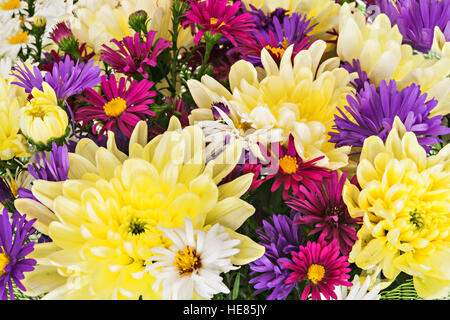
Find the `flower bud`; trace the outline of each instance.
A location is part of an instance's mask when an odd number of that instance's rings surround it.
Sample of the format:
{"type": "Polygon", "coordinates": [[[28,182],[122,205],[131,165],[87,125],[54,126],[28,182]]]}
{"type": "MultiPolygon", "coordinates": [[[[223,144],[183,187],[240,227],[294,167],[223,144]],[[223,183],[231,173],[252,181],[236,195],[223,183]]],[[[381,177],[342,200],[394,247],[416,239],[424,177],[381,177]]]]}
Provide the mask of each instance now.
{"type": "Polygon", "coordinates": [[[142,10],[138,10],[130,15],[129,18],[129,22],[128,20],[129,25],[134,31],[147,33],[147,23],[148,15],[146,11],[142,10]]]}

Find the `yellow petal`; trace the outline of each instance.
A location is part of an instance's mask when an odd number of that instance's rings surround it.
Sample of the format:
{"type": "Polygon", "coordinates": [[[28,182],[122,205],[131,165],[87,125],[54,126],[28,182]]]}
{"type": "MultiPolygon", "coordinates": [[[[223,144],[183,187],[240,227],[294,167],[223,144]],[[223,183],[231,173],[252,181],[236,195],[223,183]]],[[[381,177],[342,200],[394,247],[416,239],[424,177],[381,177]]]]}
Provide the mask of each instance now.
{"type": "Polygon", "coordinates": [[[250,173],[242,176],[230,182],[223,184],[218,187],[219,191],[219,201],[229,197],[233,197],[240,198],[248,189],[251,185],[253,178],[254,174],[250,173]]]}
{"type": "Polygon", "coordinates": [[[231,238],[240,240],[240,244],[236,247],[240,250],[239,253],[231,257],[231,262],[235,265],[245,265],[258,259],[264,255],[265,249],[264,247],[258,244],[248,237],[233,231],[233,230],[226,228],[226,230],[230,235],[231,238]]]}
{"type": "Polygon", "coordinates": [[[206,218],[206,223],[212,225],[216,223],[219,223],[224,226],[233,230],[237,229],[255,212],[255,208],[253,206],[242,200],[237,198],[228,198],[218,202],[214,207],[208,214],[206,218]]]}
{"type": "Polygon", "coordinates": [[[31,199],[20,198],[15,200],[14,204],[17,210],[22,214],[27,214],[27,220],[38,219],[34,222],[33,227],[41,233],[48,234],[48,228],[50,223],[57,220],[57,218],[53,212],[52,212],[46,207],[40,203],[35,201],[31,199]]]}

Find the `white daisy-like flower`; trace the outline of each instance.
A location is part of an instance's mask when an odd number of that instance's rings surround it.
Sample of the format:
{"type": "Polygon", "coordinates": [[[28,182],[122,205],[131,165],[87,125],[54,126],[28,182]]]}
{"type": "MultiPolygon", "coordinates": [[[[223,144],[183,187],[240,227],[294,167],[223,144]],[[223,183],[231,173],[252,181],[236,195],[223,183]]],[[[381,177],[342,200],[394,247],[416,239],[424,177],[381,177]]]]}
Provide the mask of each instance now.
{"type": "Polygon", "coordinates": [[[230,292],[219,274],[240,268],[232,264],[230,258],[238,253],[240,240],[231,239],[225,228],[219,224],[215,224],[207,231],[193,229],[192,222],[188,219],[184,219],[186,229],[175,229],[160,228],[173,243],[170,248],[156,247],[151,250],[155,254],[146,261],[152,263],[146,267],[146,271],[157,277],[152,289],[158,291],[162,286],[162,299],[189,300],[195,297],[210,299],[216,294],[230,292]]]}
{"type": "Polygon", "coordinates": [[[240,113],[234,108],[230,107],[230,103],[225,98],[216,96],[215,99],[216,103],[212,108],[212,112],[220,115],[214,120],[204,120],[194,123],[202,128],[207,144],[206,151],[207,161],[213,159],[220,154],[226,144],[235,139],[240,140],[244,150],[251,152],[253,156],[261,160],[265,159],[258,145],[260,143],[266,146],[272,143],[280,142],[283,138],[281,129],[268,128],[256,129],[251,119],[245,114],[240,113]]]}
{"type": "Polygon", "coordinates": [[[0,0],[0,22],[4,23],[11,19],[12,15],[16,16],[20,14],[21,13],[26,13],[23,11],[27,8],[27,4],[25,1],[15,0],[0,0]]]}
{"type": "Polygon", "coordinates": [[[6,23],[4,23],[4,28],[0,34],[0,56],[4,56],[8,57],[13,60],[15,60],[18,54],[21,49],[25,49],[32,39],[32,36],[29,35],[27,31],[23,31],[21,28],[21,24],[22,22],[19,17],[11,19],[6,23]]]}
{"type": "Polygon", "coordinates": [[[349,287],[343,286],[336,286],[335,291],[334,291],[337,297],[336,301],[337,300],[379,300],[380,298],[379,292],[382,288],[381,284],[376,284],[369,292],[368,290],[372,280],[370,276],[367,276],[365,280],[361,286],[360,280],[358,275],[355,276],[352,282],[353,286],[349,287]]]}

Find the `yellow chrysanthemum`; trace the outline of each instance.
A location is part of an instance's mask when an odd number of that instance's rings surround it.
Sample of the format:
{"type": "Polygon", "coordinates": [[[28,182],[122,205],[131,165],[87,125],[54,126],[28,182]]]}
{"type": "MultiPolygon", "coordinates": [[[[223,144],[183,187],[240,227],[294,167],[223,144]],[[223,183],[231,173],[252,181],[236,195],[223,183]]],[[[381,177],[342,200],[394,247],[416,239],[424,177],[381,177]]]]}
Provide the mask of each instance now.
{"type": "Polygon", "coordinates": [[[339,58],[329,59],[318,65],[326,46],[324,41],[318,40],[312,44],[308,50],[303,50],[296,55],[293,65],[291,59],[293,47],[289,47],[283,56],[279,68],[265,48],[261,53],[261,59],[266,75],[261,81],[258,80],[257,69],[249,62],[242,60],[234,64],[231,68],[229,77],[231,93],[214,79],[208,76],[202,77],[201,82],[189,79],[188,84],[191,93],[199,109],[193,110],[190,117],[191,124],[199,120],[204,120],[212,117],[210,108],[216,102],[214,97],[219,96],[230,102],[230,107],[240,114],[245,114],[247,119],[251,120],[255,129],[278,128],[282,130],[285,144],[290,133],[294,135],[297,152],[305,160],[310,160],[322,156],[326,156],[316,164],[333,169],[337,169],[347,164],[350,147],[335,148],[333,144],[328,142],[328,133],[332,127],[334,116],[337,112],[337,107],[342,108],[346,103],[346,95],[353,91],[348,82],[352,79],[345,69],[339,67],[339,58]]]}
{"type": "Polygon", "coordinates": [[[18,87],[9,83],[11,82],[3,78],[0,74],[0,160],[5,161],[13,158],[14,157],[25,157],[29,156],[27,143],[24,137],[19,133],[20,129],[20,120],[19,122],[20,109],[26,98],[25,92],[17,89],[18,87]]]}
{"type": "Polygon", "coordinates": [[[437,54],[441,57],[450,57],[450,42],[445,40],[446,39],[443,33],[437,25],[434,30],[434,34],[433,41],[431,49],[431,52],[433,52],[437,54]]]}
{"type": "MultiPolygon", "coordinates": [[[[75,6],[74,11],[75,15],[71,20],[71,27],[75,36],[81,41],[85,43],[98,54],[102,48],[103,43],[110,45],[110,40],[114,38],[120,40],[127,36],[132,36],[135,32],[128,26],[128,19],[131,14],[139,10],[145,10],[149,18],[149,29],[157,31],[156,39],[160,37],[169,40],[171,39],[170,31],[172,25],[171,21],[172,17],[172,0],[100,0],[94,1],[80,0],[75,6]]],[[[193,38],[189,29],[179,29],[178,45],[188,47],[193,44],[193,38]]]]}
{"type": "Polygon", "coordinates": [[[396,25],[392,26],[388,17],[384,14],[378,15],[372,23],[365,23],[365,18],[361,12],[351,12],[349,5],[343,4],[339,19],[339,35],[337,45],[337,53],[342,60],[350,62],[354,59],[359,59],[362,70],[367,72],[371,82],[377,85],[383,80],[395,79],[399,90],[404,88],[413,83],[421,86],[421,91],[428,93],[428,99],[436,98],[439,104],[431,111],[430,116],[443,115],[450,113],[450,77],[450,56],[444,56],[438,60],[426,60],[423,55],[413,53],[412,47],[402,43],[402,37],[396,25]]]}
{"type": "Polygon", "coordinates": [[[26,137],[30,138],[35,142],[41,142],[45,144],[51,139],[59,138],[65,135],[68,124],[68,116],[64,109],[58,106],[56,94],[47,82],[42,82],[43,91],[41,91],[37,88],[33,88],[32,93],[33,97],[28,105],[20,110],[20,127],[22,132],[26,137]]]}
{"type": "Polygon", "coordinates": [[[155,279],[151,274],[145,271],[147,259],[152,255],[150,249],[156,247],[168,247],[172,244],[158,227],[181,228],[184,218],[190,218],[195,230],[206,230],[217,223],[225,227],[231,238],[240,240],[239,252],[231,257],[231,263],[239,265],[246,264],[262,256],[264,249],[249,238],[234,231],[256,210],[240,198],[251,185],[253,174],[248,174],[225,184],[216,186],[234,167],[239,159],[242,147],[238,144],[229,145],[220,158],[205,164],[205,142],[201,129],[193,125],[182,129],[177,118],[172,118],[168,131],[147,143],[147,125],[141,121],[136,127],[130,139],[129,157],[117,149],[113,132],[109,132],[107,148],[100,148],[92,140],[84,139],[79,142],[75,153],[69,153],[70,167],[69,180],[61,182],[34,181],[32,193],[42,204],[29,199],[18,199],[15,203],[17,209],[29,217],[37,218],[36,229],[50,236],[53,242],[44,244],[37,244],[34,251],[30,256],[37,260],[38,266],[24,279],[28,294],[37,295],[47,292],[46,299],[136,299],[155,299],[159,297],[152,289],[155,279]]]}
{"type": "MultiPolygon", "coordinates": [[[[310,34],[319,39],[326,40],[336,39],[336,33],[332,31],[337,31],[338,28],[339,14],[341,6],[333,0],[243,0],[249,10],[251,9],[250,4],[259,9],[269,12],[273,11],[278,8],[282,8],[294,13],[305,14],[310,21],[310,25],[314,25],[313,29],[310,34]]],[[[332,47],[329,43],[328,50],[332,47]]]]}
{"type": "Polygon", "coordinates": [[[448,296],[450,289],[450,164],[450,145],[445,146],[437,155],[427,158],[425,150],[420,146],[414,133],[407,131],[397,116],[393,127],[385,143],[377,136],[368,137],[364,142],[357,171],[358,182],[362,188],[361,192],[355,185],[347,184],[344,189],[344,200],[352,217],[362,216],[364,222],[357,234],[358,238],[348,259],[362,269],[379,269],[388,280],[393,281],[401,271],[413,276],[415,289],[421,298],[440,298],[448,296]]]}

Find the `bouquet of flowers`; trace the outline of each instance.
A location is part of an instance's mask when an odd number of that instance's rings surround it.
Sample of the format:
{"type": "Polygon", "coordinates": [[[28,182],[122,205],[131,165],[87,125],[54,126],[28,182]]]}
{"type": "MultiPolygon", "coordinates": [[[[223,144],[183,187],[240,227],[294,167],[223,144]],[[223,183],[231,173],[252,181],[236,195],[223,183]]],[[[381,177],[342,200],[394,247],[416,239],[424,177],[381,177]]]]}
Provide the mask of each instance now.
{"type": "Polygon", "coordinates": [[[450,0],[78,0],[0,0],[0,299],[217,299],[300,300],[351,299],[448,299],[450,290],[450,0]]]}

